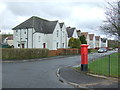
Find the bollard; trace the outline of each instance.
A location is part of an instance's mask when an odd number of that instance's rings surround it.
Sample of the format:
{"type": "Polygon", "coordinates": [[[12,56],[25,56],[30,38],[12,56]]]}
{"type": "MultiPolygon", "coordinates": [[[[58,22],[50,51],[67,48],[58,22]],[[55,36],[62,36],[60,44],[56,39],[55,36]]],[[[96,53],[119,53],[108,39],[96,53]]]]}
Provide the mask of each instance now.
{"type": "Polygon", "coordinates": [[[81,71],[88,71],[88,45],[84,44],[80,45],[81,47],[81,71]]]}

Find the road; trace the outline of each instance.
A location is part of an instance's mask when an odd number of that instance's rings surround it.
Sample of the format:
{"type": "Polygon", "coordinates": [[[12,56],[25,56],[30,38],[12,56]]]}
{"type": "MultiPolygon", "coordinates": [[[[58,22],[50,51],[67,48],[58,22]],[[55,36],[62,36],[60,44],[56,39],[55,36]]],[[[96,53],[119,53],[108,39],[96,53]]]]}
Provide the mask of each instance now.
{"type": "MultiPolygon", "coordinates": [[[[50,61],[48,57],[48,60],[41,60],[30,62],[18,62],[6,63],[2,63],[2,87],[5,88],[74,88],[74,87],[64,83],[61,83],[56,75],[57,69],[61,67],[67,66],[78,65],[80,62],[80,56],[78,55],[76,56],[74,56],[62,58],[52,59],[50,61]]],[[[100,57],[106,54],[110,54],[114,52],[115,51],[110,51],[106,53],[99,53],[89,54],[89,60],[100,57]]]]}

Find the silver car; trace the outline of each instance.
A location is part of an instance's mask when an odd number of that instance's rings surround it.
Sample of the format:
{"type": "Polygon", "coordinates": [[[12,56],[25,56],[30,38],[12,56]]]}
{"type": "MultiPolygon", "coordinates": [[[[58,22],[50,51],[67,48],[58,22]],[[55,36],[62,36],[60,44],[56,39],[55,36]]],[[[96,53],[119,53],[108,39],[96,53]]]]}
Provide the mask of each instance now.
{"type": "Polygon", "coordinates": [[[102,53],[107,52],[107,49],[105,48],[100,48],[98,51],[98,53],[102,53]]]}

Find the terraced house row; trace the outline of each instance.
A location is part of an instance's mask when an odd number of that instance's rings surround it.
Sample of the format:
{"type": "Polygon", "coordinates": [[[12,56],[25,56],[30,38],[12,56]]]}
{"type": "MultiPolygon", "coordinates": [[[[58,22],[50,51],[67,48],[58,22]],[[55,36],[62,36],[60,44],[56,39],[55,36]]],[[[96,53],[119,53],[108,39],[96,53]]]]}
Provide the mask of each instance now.
{"type": "Polygon", "coordinates": [[[13,38],[14,48],[48,48],[50,50],[57,50],[59,48],[69,48],[68,46],[68,42],[71,37],[78,38],[80,37],[78,36],[84,35],[86,37],[87,43],[89,46],[89,48],[103,47],[107,47],[107,39],[103,42],[100,36],[96,36],[93,34],[88,34],[88,32],[82,32],[74,27],[67,27],[66,28],[65,23],[59,23],[59,21],[58,20],[54,21],[51,21],[34,16],[32,16],[32,17],[18,25],[11,30],[14,30],[13,38]]]}

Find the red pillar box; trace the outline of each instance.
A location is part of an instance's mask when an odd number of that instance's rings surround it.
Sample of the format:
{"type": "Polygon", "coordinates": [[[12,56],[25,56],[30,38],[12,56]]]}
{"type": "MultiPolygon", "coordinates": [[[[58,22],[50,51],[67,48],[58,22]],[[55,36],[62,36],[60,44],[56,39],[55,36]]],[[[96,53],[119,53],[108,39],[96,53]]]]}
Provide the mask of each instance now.
{"type": "Polygon", "coordinates": [[[81,47],[81,71],[87,71],[88,69],[88,45],[84,44],[80,45],[81,47]]]}

